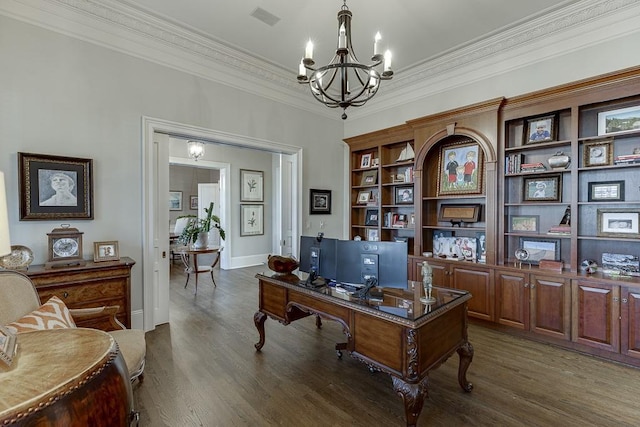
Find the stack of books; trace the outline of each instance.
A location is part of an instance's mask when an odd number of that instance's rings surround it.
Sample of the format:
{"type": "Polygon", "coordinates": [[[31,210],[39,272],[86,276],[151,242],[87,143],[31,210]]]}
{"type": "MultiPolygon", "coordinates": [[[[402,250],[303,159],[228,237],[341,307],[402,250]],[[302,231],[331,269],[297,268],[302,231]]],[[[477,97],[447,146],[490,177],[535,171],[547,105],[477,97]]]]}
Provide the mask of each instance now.
{"type": "Polygon", "coordinates": [[[558,235],[570,235],[571,233],[571,226],[569,225],[561,225],[563,224],[551,227],[548,231],[547,234],[558,235]]]}
{"type": "Polygon", "coordinates": [[[614,160],[616,165],[625,164],[635,164],[640,163],[640,154],[630,154],[628,155],[622,155],[616,156],[614,160]]]}
{"type": "Polygon", "coordinates": [[[539,162],[537,163],[529,163],[521,164],[520,167],[520,172],[524,173],[533,172],[545,171],[547,170],[544,164],[539,162]]]}

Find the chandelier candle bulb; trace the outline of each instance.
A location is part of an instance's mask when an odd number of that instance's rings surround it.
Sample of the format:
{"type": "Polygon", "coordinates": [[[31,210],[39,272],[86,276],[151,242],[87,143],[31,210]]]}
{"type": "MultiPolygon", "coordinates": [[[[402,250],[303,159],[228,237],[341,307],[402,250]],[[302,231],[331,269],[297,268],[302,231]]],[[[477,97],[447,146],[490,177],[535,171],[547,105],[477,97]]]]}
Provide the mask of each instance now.
{"type": "Polygon", "coordinates": [[[381,40],[381,36],[380,32],[377,32],[374,38],[374,56],[375,56],[380,54],[379,49],[379,41],[381,40]]]}
{"type": "Polygon", "coordinates": [[[301,59],[299,66],[299,70],[298,75],[301,76],[306,76],[306,69],[303,62],[304,61],[304,57],[303,59],[301,59]]]}
{"type": "Polygon", "coordinates": [[[346,47],[346,30],[344,25],[343,23],[340,27],[339,31],[338,48],[341,49],[345,49],[346,47]]]}
{"type": "Polygon", "coordinates": [[[308,59],[312,59],[313,57],[313,44],[311,40],[309,40],[306,45],[305,52],[305,58],[308,59]]]}
{"type": "Polygon", "coordinates": [[[384,55],[384,72],[391,71],[391,68],[392,54],[390,50],[387,50],[384,55]]]}

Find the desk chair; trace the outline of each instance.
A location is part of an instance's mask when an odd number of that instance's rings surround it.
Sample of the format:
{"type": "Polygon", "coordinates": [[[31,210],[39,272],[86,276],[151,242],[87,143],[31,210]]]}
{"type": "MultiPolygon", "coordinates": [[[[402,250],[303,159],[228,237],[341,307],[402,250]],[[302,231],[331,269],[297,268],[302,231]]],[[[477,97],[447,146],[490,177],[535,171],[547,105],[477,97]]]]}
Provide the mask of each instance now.
{"type": "Polygon", "coordinates": [[[203,266],[198,265],[198,255],[193,255],[194,260],[193,264],[194,264],[193,268],[186,268],[187,277],[186,282],[184,287],[186,288],[188,284],[191,272],[195,274],[195,291],[197,294],[198,278],[198,273],[204,273],[209,272],[213,281],[214,287],[217,287],[213,274],[214,269],[219,263],[221,254],[224,248],[225,247],[220,247],[218,251],[213,254],[213,259],[211,264],[207,264],[203,266]]]}

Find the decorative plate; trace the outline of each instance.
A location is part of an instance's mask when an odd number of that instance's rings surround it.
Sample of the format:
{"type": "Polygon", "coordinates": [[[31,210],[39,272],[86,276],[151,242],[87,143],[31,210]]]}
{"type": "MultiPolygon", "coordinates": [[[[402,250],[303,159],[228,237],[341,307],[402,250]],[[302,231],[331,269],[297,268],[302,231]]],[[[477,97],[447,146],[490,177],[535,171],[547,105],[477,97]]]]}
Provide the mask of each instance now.
{"type": "Polygon", "coordinates": [[[11,253],[3,257],[0,257],[0,266],[6,269],[13,270],[25,269],[33,262],[34,258],[33,253],[31,249],[25,246],[19,245],[12,245],[11,248],[12,249],[11,253]]]}

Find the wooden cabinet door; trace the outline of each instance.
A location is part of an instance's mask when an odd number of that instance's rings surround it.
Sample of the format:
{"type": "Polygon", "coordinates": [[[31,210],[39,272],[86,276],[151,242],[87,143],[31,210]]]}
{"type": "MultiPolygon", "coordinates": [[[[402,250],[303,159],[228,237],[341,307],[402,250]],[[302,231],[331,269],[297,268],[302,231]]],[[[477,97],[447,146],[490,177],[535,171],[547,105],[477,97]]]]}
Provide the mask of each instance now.
{"type": "Polygon", "coordinates": [[[496,294],[497,298],[496,317],[498,323],[523,330],[529,330],[530,306],[529,302],[530,296],[530,290],[526,274],[514,272],[508,272],[496,271],[496,294]]]}
{"type": "MultiPolygon", "coordinates": [[[[441,264],[433,263],[429,260],[427,261],[432,268],[433,280],[433,286],[451,287],[448,266],[445,264],[441,264]]],[[[422,281],[421,268],[419,265],[417,274],[419,275],[417,280],[422,281]]]]}
{"type": "Polygon", "coordinates": [[[451,277],[450,286],[456,289],[460,289],[470,292],[473,297],[468,303],[469,316],[471,316],[489,321],[493,321],[494,315],[494,287],[491,278],[491,270],[487,269],[471,268],[465,266],[451,265],[451,277]]]}
{"type": "Polygon", "coordinates": [[[628,356],[640,359],[640,289],[636,288],[622,288],[621,311],[621,350],[622,354],[628,356]]]}
{"type": "Polygon", "coordinates": [[[557,276],[553,277],[548,277],[535,274],[531,274],[530,280],[531,296],[531,303],[530,307],[531,311],[531,331],[568,340],[570,339],[570,331],[571,290],[569,280],[563,279],[557,276]]]}
{"type": "Polygon", "coordinates": [[[574,302],[572,339],[576,342],[597,348],[614,352],[620,352],[620,306],[619,302],[620,286],[582,280],[576,280],[574,287],[574,302]]]}

